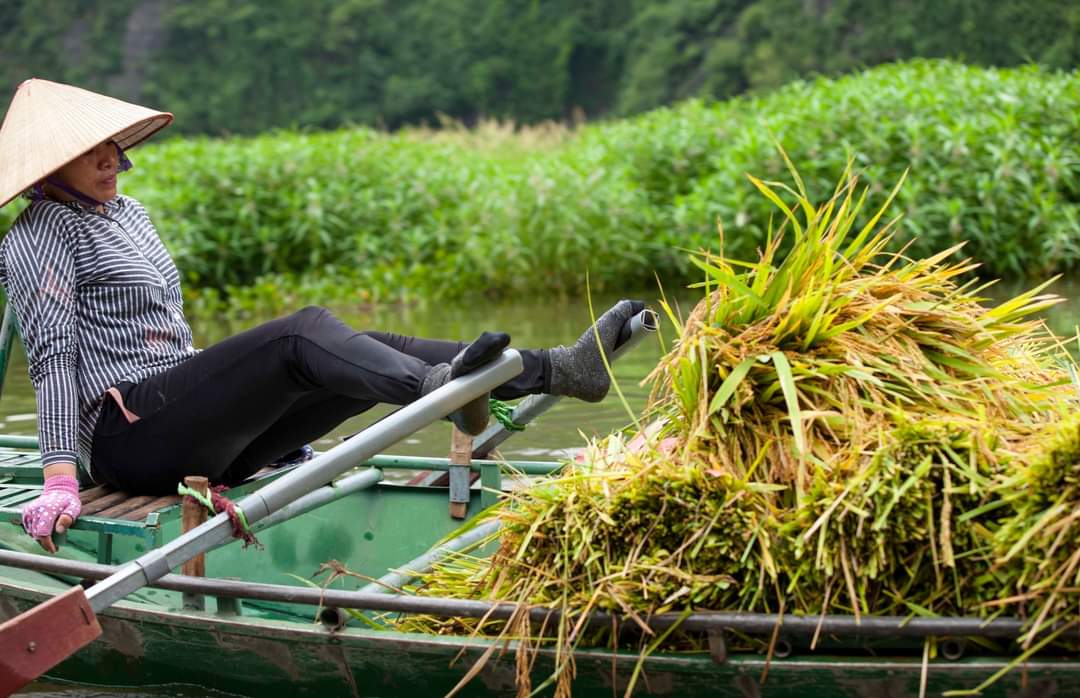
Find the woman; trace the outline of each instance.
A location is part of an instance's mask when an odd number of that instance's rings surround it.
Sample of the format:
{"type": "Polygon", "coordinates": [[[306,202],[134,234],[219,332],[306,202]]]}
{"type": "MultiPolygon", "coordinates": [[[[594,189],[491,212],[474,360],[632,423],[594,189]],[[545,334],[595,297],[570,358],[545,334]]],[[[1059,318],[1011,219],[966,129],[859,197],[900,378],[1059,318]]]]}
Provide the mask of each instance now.
{"type": "MultiPolygon", "coordinates": [[[[470,345],[350,329],[325,309],[310,307],[242,333],[201,351],[193,348],[191,331],[184,317],[178,272],[143,207],[137,200],[117,194],[117,174],[132,167],[124,152],[170,123],[172,116],[66,85],[35,79],[20,84],[0,130],[0,207],[27,189],[32,202],[20,215],[0,245],[0,279],[18,317],[37,399],[44,482],[43,495],[23,508],[23,526],[47,551],[56,552],[51,532],[64,532],[80,515],[76,462],[82,463],[93,479],[136,494],[171,493],[185,475],[202,474],[215,483],[235,483],[379,402],[405,404],[492,360],[510,343],[508,334],[486,332],[470,345]]],[[[525,371],[493,392],[503,400],[540,392],[601,400],[610,385],[596,339],[610,352],[626,319],[643,308],[640,302],[621,301],[571,347],[521,351],[525,371]]],[[[450,415],[459,428],[475,435],[487,422],[487,396],[450,415]]]]}

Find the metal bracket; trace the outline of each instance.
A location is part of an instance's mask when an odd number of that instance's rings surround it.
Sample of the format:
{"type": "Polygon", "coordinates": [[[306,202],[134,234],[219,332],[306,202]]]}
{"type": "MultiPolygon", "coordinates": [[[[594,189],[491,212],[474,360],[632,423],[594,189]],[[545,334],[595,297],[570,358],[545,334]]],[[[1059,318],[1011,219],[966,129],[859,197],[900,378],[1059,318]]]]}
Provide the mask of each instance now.
{"type": "Polygon", "coordinates": [[[471,456],[473,448],[473,437],[460,431],[455,427],[452,433],[449,474],[449,514],[456,519],[464,519],[467,514],[471,475],[471,456]]]}
{"type": "Polygon", "coordinates": [[[148,585],[170,573],[171,569],[168,563],[166,555],[159,550],[154,550],[146,553],[140,557],[133,560],[134,564],[140,567],[148,585]]]}
{"type": "Polygon", "coordinates": [[[728,652],[726,642],[725,633],[723,629],[709,629],[707,633],[708,647],[710,656],[714,663],[719,664],[725,664],[728,658],[728,652]]]}

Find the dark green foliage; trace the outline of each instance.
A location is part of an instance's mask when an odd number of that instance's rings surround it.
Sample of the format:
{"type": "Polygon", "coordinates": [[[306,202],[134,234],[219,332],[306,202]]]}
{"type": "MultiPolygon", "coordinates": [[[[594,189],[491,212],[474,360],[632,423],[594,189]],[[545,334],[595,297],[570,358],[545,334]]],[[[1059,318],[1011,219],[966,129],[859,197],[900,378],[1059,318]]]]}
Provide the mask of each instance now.
{"type": "Polygon", "coordinates": [[[567,0],[304,0],[174,2],[170,0],[54,0],[44,3],[3,3],[0,9],[0,85],[9,88],[31,75],[70,82],[175,111],[177,133],[248,134],[275,127],[334,128],[352,123],[392,126],[437,121],[442,113],[469,123],[480,116],[510,118],[520,122],[573,118],[579,107],[589,116],[636,113],[690,97],[724,98],[755,89],[773,88],[800,76],[833,75],[877,64],[916,57],[947,57],[982,65],[1013,66],[1032,61],[1048,67],[1074,68],[1080,61],[1080,6],[1069,0],[1031,0],[1025,3],[964,0],[567,0]]]}

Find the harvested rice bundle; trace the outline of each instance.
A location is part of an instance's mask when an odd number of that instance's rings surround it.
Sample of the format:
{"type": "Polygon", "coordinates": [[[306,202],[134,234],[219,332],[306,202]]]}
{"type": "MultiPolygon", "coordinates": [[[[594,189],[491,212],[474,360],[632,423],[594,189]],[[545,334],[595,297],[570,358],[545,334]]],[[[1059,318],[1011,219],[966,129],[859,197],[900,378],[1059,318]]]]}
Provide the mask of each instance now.
{"type": "Polygon", "coordinates": [[[1062,353],[1037,323],[1024,317],[1061,301],[1033,290],[990,310],[980,305],[981,298],[954,280],[975,265],[944,262],[956,249],[916,262],[885,253],[895,220],[877,230],[884,208],[849,240],[865,194],[854,203],[855,184],[850,178],[829,202],[815,211],[802,194],[799,201],[806,219],[802,224],[767,182],[752,181],[781,208],[796,238],[789,254],[778,260],[781,236],[773,237],[756,265],[707,254],[694,258],[706,274],[707,295],[684,324],[678,344],[656,369],[653,414],[667,422],[663,435],[679,438],[685,458],[735,473],[746,472],[747,464],[766,464],[758,479],[791,485],[797,499],[819,468],[838,476],[858,471],[884,442],[897,414],[953,415],[995,422],[1041,423],[1059,409],[1069,381],[1054,362],[1062,353]]]}
{"type": "Polygon", "coordinates": [[[962,614],[987,597],[995,599],[1002,586],[985,575],[993,560],[992,516],[1001,512],[997,506],[979,509],[994,498],[991,487],[1001,467],[993,452],[996,436],[983,424],[953,417],[927,418],[909,424],[898,416],[899,425],[884,439],[888,443],[873,454],[866,465],[844,482],[831,481],[821,470],[799,508],[786,510],[779,538],[784,542],[783,568],[790,577],[788,593],[797,600],[793,606],[806,612],[874,613],[887,615],[928,614],[962,614]]]}
{"type": "Polygon", "coordinates": [[[1003,479],[997,487],[1002,499],[1016,509],[1016,514],[1004,520],[996,535],[997,553],[995,571],[1010,578],[997,598],[986,600],[985,606],[992,608],[1006,607],[1012,614],[1034,619],[1023,643],[1029,647],[1038,633],[1050,625],[1080,621],[1080,415],[1074,414],[1059,423],[1046,428],[1029,442],[1029,451],[1023,455],[1028,464],[1010,477],[1003,479]]]}
{"type": "MultiPolygon", "coordinates": [[[[680,609],[872,614],[990,614],[990,603],[1012,595],[1016,603],[1039,602],[1047,619],[1076,618],[1080,477],[1076,426],[1041,460],[1032,456],[1043,431],[1077,408],[1077,393],[1065,368],[1069,354],[1033,315],[1061,300],[1038,288],[988,309],[970,283],[959,283],[975,264],[947,261],[956,248],[919,261],[888,251],[896,220],[881,222],[900,185],[865,223],[857,227],[867,196],[848,171],[830,200],[814,208],[793,167],[796,188],[750,179],[775,204],[785,221],[753,264],[703,252],[692,259],[705,273],[704,296],[683,324],[665,301],[663,305],[680,337],[652,374],[654,386],[642,429],[628,446],[620,433],[588,447],[583,463],[568,465],[565,477],[517,493],[493,511],[503,522],[500,550],[487,560],[461,556],[423,577],[416,593],[517,601],[577,613],[604,608],[639,615],[680,609]],[[1032,482],[1029,495],[1017,495],[1019,483],[1032,482]]],[[[503,631],[570,649],[584,638],[577,626],[538,629],[518,624],[465,624],[468,630],[503,631]]],[[[572,668],[571,653],[560,650],[558,694],[567,695],[572,668]]],[[[410,629],[461,630],[461,625],[413,618],[410,629]]]]}
{"type": "MultiPolygon", "coordinates": [[[[771,581],[777,576],[769,548],[777,524],[767,496],[768,487],[681,466],[673,461],[657,461],[646,466],[615,436],[604,442],[604,456],[593,455],[590,469],[574,469],[558,480],[511,495],[512,501],[500,506],[500,547],[490,561],[462,554],[425,576],[424,595],[525,600],[532,604],[634,613],[641,609],[664,611],[677,607],[755,608],[763,591],[761,584],[746,585],[740,581],[763,573],[771,581]]],[[[427,628],[477,627],[475,622],[464,619],[441,623],[425,618],[419,624],[427,628]]],[[[769,596],[775,599],[779,590],[774,588],[769,596]]]]}
{"type": "MultiPolygon", "coordinates": [[[[504,521],[502,556],[506,566],[542,570],[545,579],[528,598],[539,603],[565,603],[574,608],[593,607],[616,611],[644,609],[669,610],[673,604],[728,608],[749,607],[760,588],[738,583],[743,579],[757,576],[762,566],[773,572],[768,546],[771,535],[760,533],[773,525],[767,500],[752,484],[669,463],[659,463],[639,473],[624,472],[621,477],[580,475],[570,485],[554,491],[549,499],[523,498],[516,512],[504,521]],[[568,587],[563,580],[576,580],[568,587]]],[[[492,589],[500,597],[516,597],[521,582],[508,576],[505,589],[492,589]]]]}

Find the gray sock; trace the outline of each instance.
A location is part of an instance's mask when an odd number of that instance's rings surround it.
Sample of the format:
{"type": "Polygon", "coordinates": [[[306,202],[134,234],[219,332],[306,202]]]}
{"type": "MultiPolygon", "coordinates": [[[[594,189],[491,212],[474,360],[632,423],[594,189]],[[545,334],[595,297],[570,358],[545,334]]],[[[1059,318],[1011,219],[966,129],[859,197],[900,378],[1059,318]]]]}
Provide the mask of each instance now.
{"type": "Polygon", "coordinates": [[[600,346],[608,358],[621,339],[620,334],[629,319],[645,308],[642,301],[621,300],[597,319],[595,329],[590,327],[572,347],[560,346],[549,350],[551,369],[548,393],[578,398],[590,402],[597,402],[603,399],[610,387],[610,378],[601,357],[600,346]],[[597,345],[597,333],[601,344],[597,345]]]}

